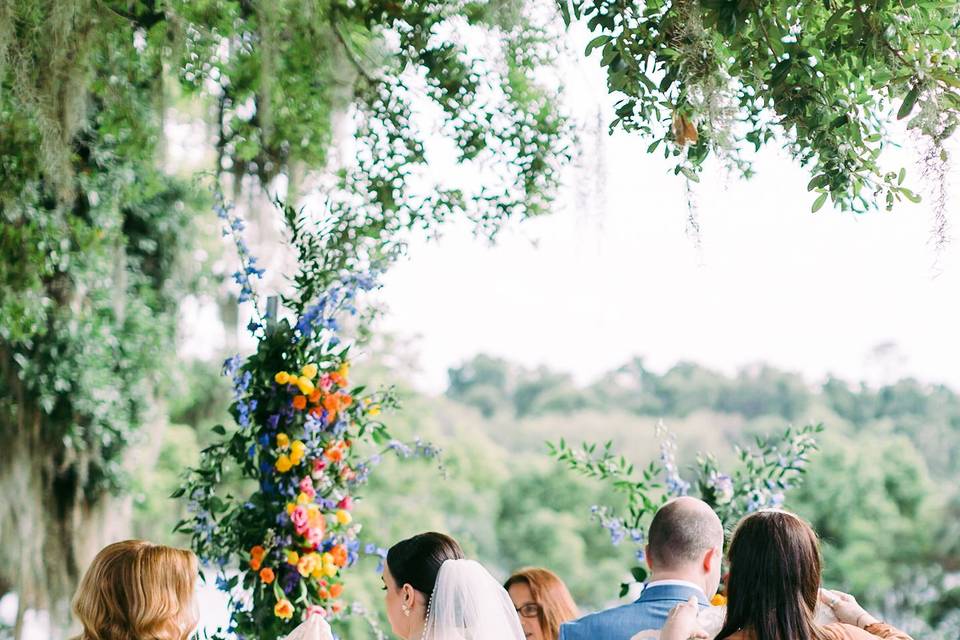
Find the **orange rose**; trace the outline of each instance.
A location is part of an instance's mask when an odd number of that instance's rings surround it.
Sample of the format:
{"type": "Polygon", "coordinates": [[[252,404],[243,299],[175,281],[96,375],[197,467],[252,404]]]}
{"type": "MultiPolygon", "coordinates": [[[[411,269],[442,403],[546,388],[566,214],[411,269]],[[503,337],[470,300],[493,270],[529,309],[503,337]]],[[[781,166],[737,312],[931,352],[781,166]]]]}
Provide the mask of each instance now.
{"type": "Polygon", "coordinates": [[[250,549],[250,554],[252,558],[262,559],[265,554],[265,549],[260,544],[255,546],[250,549]]]}
{"type": "Polygon", "coordinates": [[[249,565],[251,570],[256,571],[260,569],[262,561],[260,557],[255,557],[250,560],[249,565]]]}
{"type": "Polygon", "coordinates": [[[321,587],[318,591],[318,597],[321,599],[329,599],[330,597],[330,592],[325,588],[321,587]]]}
{"type": "Polygon", "coordinates": [[[307,402],[307,397],[303,395],[298,395],[293,398],[293,407],[298,410],[302,410],[306,408],[307,402]]]}
{"type": "Polygon", "coordinates": [[[332,548],[330,552],[333,557],[334,564],[340,567],[346,566],[348,559],[348,553],[346,547],[342,545],[337,545],[332,548]]]}
{"type": "Polygon", "coordinates": [[[294,612],[294,608],[290,601],[284,598],[276,603],[274,610],[275,615],[280,618],[288,620],[292,618],[294,612]]]}
{"type": "Polygon", "coordinates": [[[343,591],[343,585],[338,583],[331,586],[329,590],[330,594],[332,598],[337,598],[341,596],[343,591]]]}
{"type": "Polygon", "coordinates": [[[309,401],[314,404],[318,404],[320,402],[322,395],[321,391],[319,389],[315,389],[314,391],[309,394],[309,401]]]}
{"type": "Polygon", "coordinates": [[[271,584],[275,578],[275,574],[271,568],[267,567],[260,570],[259,575],[260,579],[266,584],[271,584]]]}

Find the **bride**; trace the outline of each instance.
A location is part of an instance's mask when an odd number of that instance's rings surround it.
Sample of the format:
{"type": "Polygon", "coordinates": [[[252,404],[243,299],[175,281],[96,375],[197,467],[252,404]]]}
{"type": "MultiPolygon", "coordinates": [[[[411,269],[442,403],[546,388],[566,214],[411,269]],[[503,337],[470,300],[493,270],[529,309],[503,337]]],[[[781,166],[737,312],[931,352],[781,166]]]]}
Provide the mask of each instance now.
{"type": "Polygon", "coordinates": [[[520,640],[524,638],[516,611],[507,593],[479,563],[465,559],[458,543],[448,536],[428,531],[397,543],[388,551],[383,574],[387,613],[393,632],[405,640],[520,640]]]}
{"type": "MultiPolygon", "coordinates": [[[[428,531],[399,542],[389,549],[382,577],[387,612],[392,631],[403,640],[525,640],[517,613],[506,591],[478,562],[465,559],[459,544],[452,537],[428,531]]],[[[328,638],[329,629],[319,616],[313,616],[304,626],[324,626],[313,638],[328,638]]],[[[297,637],[298,628],[290,637],[297,637]]]]}

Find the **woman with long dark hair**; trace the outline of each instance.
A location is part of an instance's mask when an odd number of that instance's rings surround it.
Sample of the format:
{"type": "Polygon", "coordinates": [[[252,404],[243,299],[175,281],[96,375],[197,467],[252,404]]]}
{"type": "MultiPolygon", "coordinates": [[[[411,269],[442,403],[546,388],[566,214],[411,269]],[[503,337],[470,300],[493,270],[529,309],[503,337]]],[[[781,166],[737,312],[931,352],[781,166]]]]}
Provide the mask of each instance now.
{"type": "MultiPolygon", "coordinates": [[[[740,521],[733,536],[728,553],[729,563],[726,620],[716,640],[875,640],[881,638],[892,640],[911,640],[909,636],[872,616],[856,603],[852,596],[820,590],[821,560],[817,537],[810,525],[794,514],[778,510],[766,510],[751,514],[740,521]],[[815,611],[819,599],[831,608],[839,622],[823,625],[815,623],[815,611]]],[[[662,640],[672,640],[665,634],[662,640]]]]}

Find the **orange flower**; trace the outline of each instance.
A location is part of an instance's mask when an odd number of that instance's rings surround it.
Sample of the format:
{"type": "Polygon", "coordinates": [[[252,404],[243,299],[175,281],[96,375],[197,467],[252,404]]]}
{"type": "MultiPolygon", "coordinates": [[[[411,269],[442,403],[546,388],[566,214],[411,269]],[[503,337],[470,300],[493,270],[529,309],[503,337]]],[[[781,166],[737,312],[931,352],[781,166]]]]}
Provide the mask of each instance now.
{"type": "Polygon", "coordinates": [[[259,575],[260,579],[266,584],[270,584],[275,580],[275,575],[272,569],[267,567],[260,570],[259,575]]]}
{"type": "Polygon", "coordinates": [[[306,408],[307,401],[307,397],[303,395],[296,395],[293,399],[293,407],[298,410],[302,410],[306,408]]]}
{"type": "Polygon", "coordinates": [[[331,597],[336,598],[341,597],[343,590],[343,585],[339,583],[331,586],[329,590],[331,597]]]}
{"type": "Polygon", "coordinates": [[[326,599],[330,598],[330,592],[325,588],[321,587],[318,591],[318,597],[321,599],[326,599]]]}
{"type": "Polygon", "coordinates": [[[727,604],[727,598],[723,595],[718,593],[711,598],[710,603],[713,606],[723,606],[727,604]]]}
{"type": "Polygon", "coordinates": [[[348,559],[348,553],[346,547],[342,545],[335,545],[330,552],[333,557],[334,562],[337,566],[342,567],[346,566],[348,559]]]}
{"type": "Polygon", "coordinates": [[[323,409],[321,406],[314,406],[310,409],[309,413],[314,416],[314,417],[319,419],[322,415],[323,409]]]}
{"type": "Polygon", "coordinates": [[[319,389],[315,389],[314,391],[309,394],[309,401],[314,404],[318,404],[320,401],[323,393],[319,389]]]}
{"type": "Polygon", "coordinates": [[[293,605],[285,598],[278,601],[275,606],[274,612],[277,617],[288,620],[292,618],[294,611],[293,605]]]}
{"type": "Polygon", "coordinates": [[[249,565],[251,570],[256,571],[260,569],[262,561],[260,557],[254,557],[250,560],[249,565]]]}
{"type": "Polygon", "coordinates": [[[338,613],[342,611],[344,607],[342,601],[337,601],[332,604],[332,610],[334,613],[338,613]]]}
{"type": "Polygon", "coordinates": [[[323,455],[332,462],[339,462],[343,460],[344,454],[342,447],[339,443],[328,446],[323,455]]]}
{"type": "Polygon", "coordinates": [[[250,554],[252,558],[262,559],[265,554],[265,550],[264,547],[260,545],[253,546],[250,551],[250,554]]]}

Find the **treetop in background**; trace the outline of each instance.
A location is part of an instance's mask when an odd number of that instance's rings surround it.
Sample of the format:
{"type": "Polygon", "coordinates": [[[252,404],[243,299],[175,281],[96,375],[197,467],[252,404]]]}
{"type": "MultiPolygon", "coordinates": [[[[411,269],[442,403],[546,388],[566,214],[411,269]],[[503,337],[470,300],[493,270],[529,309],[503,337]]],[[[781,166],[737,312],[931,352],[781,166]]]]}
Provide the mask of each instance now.
{"type": "Polygon", "coordinates": [[[818,193],[812,209],[818,211],[828,197],[843,210],[865,211],[882,203],[887,209],[903,197],[916,202],[919,198],[903,186],[905,173],[883,169],[879,154],[891,141],[887,127],[894,114],[923,136],[932,147],[924,162],[946,162],[943,144],[960,123],[960,11],[956,2],[922,0],[851,2],[834,1],[660,0],[625,2],[618,0],[557,0],[566,23],[582,18],[596,35],[585,50],[599,50],[611,93],[617,94],[616,117],[610,126],[652,137],[651,152],[662,144],[665,156],[675,158],[675,171],[694,181],[710,152],[748,177],[754,170],[743,152],[773,142],[781,144],[813,174],[808,189],[818,193]]]}

